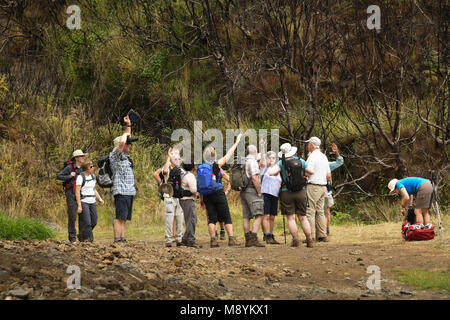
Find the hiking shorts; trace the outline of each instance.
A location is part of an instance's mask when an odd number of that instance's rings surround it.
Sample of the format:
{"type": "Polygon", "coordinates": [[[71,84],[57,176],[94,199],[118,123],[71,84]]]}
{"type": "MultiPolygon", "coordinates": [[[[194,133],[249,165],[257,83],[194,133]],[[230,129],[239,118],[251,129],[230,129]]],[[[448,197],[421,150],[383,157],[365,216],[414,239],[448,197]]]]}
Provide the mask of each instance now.
{"type": "Polygon", "coordinates": [[[264,215],[264,202],[263,198],[258,196],[256,189],[252,187],[247,187],[245,190],[241,191],[240,195],[243,212],[243,219],[251,219],[259,215],[264,215]]]}
{"type": "Polygon", "coordinates": [[[433,190],[432,183],[429,181],[425,181],[419,186],[418,191],[416,197],[416,204],[415,206],[417,209],[430,208],[431,206],[432,201],[434,200],[433,195],[433,190]]]}
{"type": "Polygon", "coordinates": [[[203,201],[205,205],[208,215],[208,224],[216,224],[218,221],[223,222],[226,224],[232,224],[232,222],[228,204],[226,196],[223,189],[221,189],[210,195],[203,195],[203,201]]]}
{"type": "Polygon", "coordinates": [[[285,191],[281,191],[280,196],[281,214],[284,215],[298,214],[302,216],[306,216],[307,206],[307,194],[306,189],[295,192],[285,191]]]}
{"type": "Polygon", "coordinates": [[[334,200],[331,194],[329,195],[328,196],[324,198],[324,213],[326,217],[327,215],[327,209],[333,207],[334,205],[334,200]]]}
{"type": "Polygon", "coordinates": [[[115,203],[116,219],[125,220],[131,220],[132,215],[132,211],[133,201],[134,196],[130,195],[121,195],[119,194],[114,196],[115,203]]]}
{"type": "Polygon", "coordinates": [[[263,193],[264,207],[264,214],[266,215],[277,216],[278,208],[278,197],[274,196],[270,194],[263,193]]]}

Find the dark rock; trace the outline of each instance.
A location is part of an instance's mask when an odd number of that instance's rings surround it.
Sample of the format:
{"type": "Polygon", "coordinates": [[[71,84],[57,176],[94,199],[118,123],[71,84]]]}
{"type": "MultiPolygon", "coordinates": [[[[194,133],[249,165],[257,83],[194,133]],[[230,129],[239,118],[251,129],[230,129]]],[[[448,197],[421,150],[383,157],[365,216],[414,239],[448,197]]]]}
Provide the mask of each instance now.
{"type": "Polygon", "coordinates": [[[226,287],[224,283],[220,278],[218,281],[218,285],[222,287],[226,287]]]}

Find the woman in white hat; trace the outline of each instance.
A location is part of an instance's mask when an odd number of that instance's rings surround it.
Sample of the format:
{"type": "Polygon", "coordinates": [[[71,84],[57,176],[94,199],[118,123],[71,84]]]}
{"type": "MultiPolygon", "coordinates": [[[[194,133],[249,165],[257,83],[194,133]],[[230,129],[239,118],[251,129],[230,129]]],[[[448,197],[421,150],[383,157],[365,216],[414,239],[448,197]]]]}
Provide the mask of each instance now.
{"type": "MultiPolygon", "coordinates": [[[[311,227],[306,217],[307,202],[306,185],[298,191],[289,191],[287,181],[287,171],[283,160],[281,160],[267,171],[269,175],[276,175],[281,172],[282,181],[280,194],[281,214],[286,215],[288,222],[288,228],[293,238],[292,246],[297,248],[300,244],[298,236],[298,228],[296,222],[296,215],[298,216],[301,226],[306,238],[307,247],[312,247],[311,227]]],[[[284,154],[285,162],[295,160],[297,165],[301,165],[304,171],[307,176],[314,174],[313,170],[309,168],[307,162],[295,155],[298,149],[287,142],[280,147],[280,151],[278,155],[282,159],[284,154]]]]}
{"type": "Polygon", "coordinates": [[[433,226],[430,222],[429,207],[430,209],[433,199],[433,188],[430,180],[418,177],[408,177],[400,180],[392,179],[388,184],[388,186],[390,193],[400,194],[402,198],[402,212],[405,216],[405,222],[407,215],[409,206],[412,206],[413,202],[413,196],[416,196],[416,205],[414,210],[416,217],[416,225],[422,228],[430,228],[433,226]]]}

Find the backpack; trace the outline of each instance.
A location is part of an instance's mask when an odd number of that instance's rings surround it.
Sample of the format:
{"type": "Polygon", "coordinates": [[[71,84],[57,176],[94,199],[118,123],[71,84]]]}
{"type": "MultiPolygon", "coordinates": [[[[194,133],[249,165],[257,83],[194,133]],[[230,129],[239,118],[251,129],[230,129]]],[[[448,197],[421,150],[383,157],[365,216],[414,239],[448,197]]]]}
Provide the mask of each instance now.
{"type": "Polygon", "coordinates": [[[236,191],[240,191],[244,190],[248,187],[250,183],[250,179],[247,176],[245,168],[245,164],[236,164],[232,166],[230,175],[230,179],[231,189],[236,191]]]}
{"type": "Polygon", "coordinates": [[[76,168],[74,164],[75,164],[75,162],[71,160],[69,160],[64,162],[64,166],[63,169],[67,167],[67,166],[71,166],[71,173],[74,172],[77,174],[74,177],[62,182],[63,188],[66,190],[73,189],[75,192],[75,182],[77,177],[81,172],[81,168],[76,168]]]}
{"type": "Polygon", "coordinates": [[[408,222],[404,222],[402,225],[402,234],[403,238],[407,241],[420,241],[431,240],[435,238],[434,225],[430,228],[418,228],[416,224],[411,224],[408,222]]]}
{"type": "Polygon", "coordinates": [[[402,224],[402,234],[403,238],[407,241],[417,241],[430,240],[435,238],[434,225],[430,228],[419,228],[415,225],[416,221],[416,217],[414,211],[414,207],[409,207],[407,215],[407,221],[402,224]]]}
{"type": "Polygon", "coordinates": [[[98,185],[103,188],[111,188],[113,185],[113,173],[110,164],[109,154],[101,158],[98,162],[99,171],[97,177],[98,185]]]}
{"type": "Polygon", "coordinates": [[[307,182],[305,175],[305,170],[300,159],[295,159],[293,158],[286,161],[285,156],[283,153],[282,161],[286,170],[286,186],[289,192],[296,192],[302,190],[306,186],[307,182]]]}
{"type": "Polygon", "coordinates": [[[198,192],[202,195],[207,195],[212,194],[219,190],[224,188],[224,185],[217,181],[221,181],[220,170],[215,162],[214,165],[206,163],[203,163],[197,167],[197,188],[198,192]]]}
{"type": "Polygon", "coordinates": [[[178,166],[171,168],[169,173],[168,182],[170,184],[172,184],[173,190],[173,197],[176,198],[182,198],[183,196],[183,192],[181,187],[182,173],[181,168],[178,166]]]}

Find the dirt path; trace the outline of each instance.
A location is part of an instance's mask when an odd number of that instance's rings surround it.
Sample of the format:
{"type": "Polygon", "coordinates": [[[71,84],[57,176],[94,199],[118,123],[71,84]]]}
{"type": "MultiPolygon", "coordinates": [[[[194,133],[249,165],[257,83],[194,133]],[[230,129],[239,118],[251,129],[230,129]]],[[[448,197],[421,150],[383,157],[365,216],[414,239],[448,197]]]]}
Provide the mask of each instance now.
{"type": "Polygon", "coordinates": [[[414,268],[433,270],[448,270],[450,263],[449,247],[436,240],[418,243],[406,243],[401,240],[373,241],[366,243],[318,243],[311,250],[305,247],[293,248],[283,245],[272,245],[262,248],[227,247],[225,241],[220,241],[220,248],[209,249],[206,239],[200,239],[201,249],[182,247],[164,248],[161,241],[134,241],[117,245],[105,240],[90,244],[70,244],[66,241],[52,240],[42,241],[0,241],[0,299],[197,299],[401,299],[449,299],[450,295],[444,291],[418,290],[395,281],[391,270],[414,268]],[[370,275],[366,272],[368,265],[377,265],[381,271],[381,290],[375,292],[367,290],[366,281],[370,275]],[[78,290],[68,290],[66,282],[69,276],[66,272],[69,265],[76,265],[80,268],[82,289],[78,290]]]}

